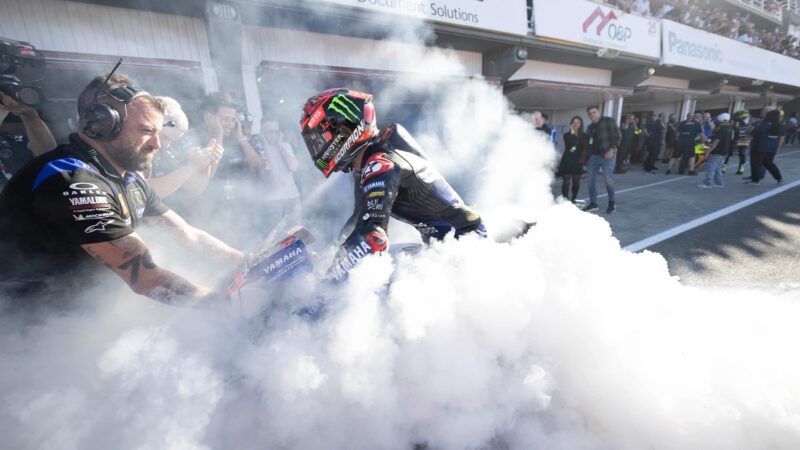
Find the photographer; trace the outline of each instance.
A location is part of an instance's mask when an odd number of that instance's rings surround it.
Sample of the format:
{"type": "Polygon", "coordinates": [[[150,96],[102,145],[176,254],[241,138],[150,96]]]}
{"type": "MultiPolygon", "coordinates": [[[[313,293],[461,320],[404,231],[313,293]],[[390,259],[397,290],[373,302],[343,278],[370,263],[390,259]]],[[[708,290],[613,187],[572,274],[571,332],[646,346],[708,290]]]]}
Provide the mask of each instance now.
{"type": "MultiPolygon", "coordinates": [[[[0,260],[0,291],[24,307],[35,307],[50,301],[64,307],[76,296],[94,288],[113,272],[125,281],[134,292],[165,303],[188,305],[214,304],[225,297],[210,289],[194,283],[157,265],[146,244],[133,229],[145,222],[159,226],[197,254],[232,267],[243,261],[244,255],[205,232],[191,226],[167,207],[139,173],[149,170],[154,155],[161,147],[159,135],[163,125],[164,103],[132,84],[126,75],[96,77],[83,91],[77,100],[82,132],[70,136],[70,142],[29,162],[14,175],[0,195],[0,253],[6,256],[0,260]]],[[[107,297],[107,290],[101,288],[103,297],[107,297]]]]}
{"type": "Polygon", "coordinates": [[[40,117],[36,109],[42,100],[41,91],[31,83],[38,82],[45,77],[45,65],[43,56],[30,44],[0,37],[0,173],[0,188],[5,185],[6,181],[23,165],[32,158],[55,148],[56,143],[48,127],[40,117]],[[5,119],[12,113],[23,123],[21,127],[5,119]]]}

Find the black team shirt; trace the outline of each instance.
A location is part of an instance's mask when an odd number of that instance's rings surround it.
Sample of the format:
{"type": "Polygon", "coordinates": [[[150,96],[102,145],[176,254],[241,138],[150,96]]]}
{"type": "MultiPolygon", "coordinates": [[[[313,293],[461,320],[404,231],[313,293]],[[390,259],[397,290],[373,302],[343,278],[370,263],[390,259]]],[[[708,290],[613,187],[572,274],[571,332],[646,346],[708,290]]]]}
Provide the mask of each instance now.
{"type": "Polygon", "coordinates": [[[0,288],[6,287],[7,294],[22,296],[49,290],[65,293],[91,280],[88,274],[109,271],[82,249],[80,245],[107,242],[129,235],[144,217],[161,215],[169,210],[140,175],[132,171],[122,177],[105,158],[76,135],[71,135],[69,144],[63,145],[30,161],[13,176],[0,194],[0,271],[2,278],[0,288]]]}

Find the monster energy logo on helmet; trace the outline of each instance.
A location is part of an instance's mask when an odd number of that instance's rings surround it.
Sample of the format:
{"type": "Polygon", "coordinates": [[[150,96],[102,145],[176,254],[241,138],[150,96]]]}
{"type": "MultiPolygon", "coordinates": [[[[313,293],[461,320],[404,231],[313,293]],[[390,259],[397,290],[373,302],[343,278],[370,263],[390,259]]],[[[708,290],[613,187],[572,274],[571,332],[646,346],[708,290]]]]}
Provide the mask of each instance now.
{"type": "Polygon", "coordinates": [[[353,108],[360,113],[361,109],[349,98],[343,94],[339,94],[333,98],[327,108],[330,111],[334,111],[342,115],[345,119],[355,123],[359,122],[359,116],[350,108],[353,108]]]}

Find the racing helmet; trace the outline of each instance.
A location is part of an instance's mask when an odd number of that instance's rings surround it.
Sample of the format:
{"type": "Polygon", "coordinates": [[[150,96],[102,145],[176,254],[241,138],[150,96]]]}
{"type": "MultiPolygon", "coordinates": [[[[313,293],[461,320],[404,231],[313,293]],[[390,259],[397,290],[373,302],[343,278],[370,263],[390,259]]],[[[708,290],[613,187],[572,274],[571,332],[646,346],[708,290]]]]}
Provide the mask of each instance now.
{"type": "Polygon", "coordinates": [[[312,97],[306,102],[301,115],[300,126],[302,135],[310,155],[316,166],[327,178],[334,171],[349,171],[353,160],[358,153],[378,133],[374,107],[372,103],[372,95],[343,88],[337,88],[322,92],[312,97]]]}
{"type": "Polygon", "coordinates": [[[745,120],[749,118],[750,114],[748,110],[742,109],[743,110],[738,110],[734,112],[733,117],[734,120],[745,120]]]}

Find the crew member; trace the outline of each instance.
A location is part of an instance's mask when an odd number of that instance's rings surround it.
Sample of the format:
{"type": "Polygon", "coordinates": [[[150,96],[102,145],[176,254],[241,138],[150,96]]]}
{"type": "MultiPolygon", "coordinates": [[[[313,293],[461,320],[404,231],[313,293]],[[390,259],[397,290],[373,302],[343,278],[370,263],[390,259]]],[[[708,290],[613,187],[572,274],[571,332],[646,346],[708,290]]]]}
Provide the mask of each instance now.
{"type": "Polygon", "coordinates": [[[135,292],[166,303],[195,304],[219,298],[213,290],[194,283],[157,265],[144,242],[133,229],[145,221],[162,225],[196,250],[232,267],[243,260],[243,254],[202,231],[192,227],[165,205],[138,172],[147,170],[160,147],[159,134],[162,128],[164,107],[162,103],[134,85],[129,77],[111,72],[112,76],[94,78],[77,99],[82,131],[69,137],[70,142],[31,161],[12,177],[0,196],[0,246],[6,256],[1,263],[3,292],[19,300],[46,299],[68,299],[74,294],[93,285],[104,271],[103,265],[121,277],[135,292]]]}

